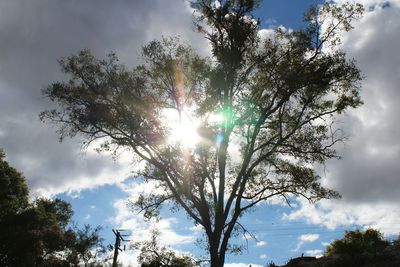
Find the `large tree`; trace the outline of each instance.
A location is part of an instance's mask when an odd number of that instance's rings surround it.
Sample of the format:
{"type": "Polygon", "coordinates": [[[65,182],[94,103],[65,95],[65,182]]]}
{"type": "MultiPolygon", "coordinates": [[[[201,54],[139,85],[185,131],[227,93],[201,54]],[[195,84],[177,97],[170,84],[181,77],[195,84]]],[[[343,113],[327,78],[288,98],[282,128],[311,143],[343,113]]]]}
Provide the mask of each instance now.
{"type": "Polygon", "coordinates": [[[207,58],[199,56],[194,49],[174,38],[152,41],[143,48],[143,64],[131,69],[119,64],[114,53],[104,60],[98,60],[87,50],[60,60],[62,70],[71,77],[68,82],[57,82],[44,89],[43,94],[59,105],[56,109],[42,112],[41,119],[59,124],[60,137],[83,135],[86,143],[103,140],[100,149],[111,150],[125,149],[147,164],[146,168],[137,172],[138,176],[155,181],[164,194],[143,195],[135,203],[149,216],[155,215],[163,202],[168,201],[183,209],[195,223],[203,227],[207,240],[211,266],[223,266],[226,252],[234,248],[229,242],[233,235],[246,229],[240,222],[241,215],[259,203],[276,197],[290,202],[292,196],[302,196],[313,202],[322,198],[338,197],[337,193],[322,187],[313,166],[337,156],[333,146],[345,136],[335,126],[335,115],[360,105],[359,88],[360,74],[353,61],[347,59],[339,47],[341,32],[351,30],[351,20],[360,15],[361,7],[348,5],[340,6],[326,4],[318,8],[311,8],[305,17],[305,27],[299,30],[276,29],[270,37],[260,36],[260,21],[252,16],[259,3],[253,0],[227,0],[223,1],[200,0],[192,2],[197,29],[211,44],[211,56],[207,58]]]}

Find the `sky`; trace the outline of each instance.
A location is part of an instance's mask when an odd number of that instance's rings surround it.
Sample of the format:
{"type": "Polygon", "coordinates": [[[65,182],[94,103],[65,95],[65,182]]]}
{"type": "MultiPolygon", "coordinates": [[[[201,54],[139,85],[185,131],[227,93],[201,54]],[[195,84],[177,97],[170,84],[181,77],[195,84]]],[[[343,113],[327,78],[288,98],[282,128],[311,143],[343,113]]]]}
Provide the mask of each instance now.
{"type": "MultiPolygon", "coordinates": [[[[144,221],[142,217],[127,208],[128,199],[149,188],[129,175],[134,168],[128,154],[116,158],[89,150],[83,150],[78,139],[66,139],[60,144],[54,128],[39,121],[38,114],[53,105],[41,95],[41,90],[51,83],[65,78],[56,60],[88,47],[98,57],[104,57],[111,51],[115,51],[121,62],[134,67],[140,60],[139,54],[141,46],[162,36],[179,35],[201,54],[208,54],[208,46],[206,40],[193,31],[192,11],[186,1],[180,0],[115,1],[45,0],[0,0],[0,147],[5,150],[8,161],[26,176],[32,196],[60,197],[72,203],[75,212],[74,219],[80,225],[87,223],[103,226],[102,234],[108,243],[112,243],[112,228],[128,228],[134,241],[148,239],[150,229],[156,227],[162,232],[161,243],[181,252],[187,252],[200,257],[205,255],[195,242],[202,234],[181,212],[172,212],[167,208],[162,212],[163,218],[157,223],[144,221]]],[[[343,234],[344,230],[372,226],[380,230],[390,239],[400,232],[400,176],[400,116],[400,52],[400,1],[356,0],[367,7],[364,16],[354,24],[354,29],[343,36],[342,48],[350,59],[354,58],[364,77],[361,95],[365,105],[355,110],[351,110],[339,118],[340,125],[349,137],[347,142],[336,147],[343,159],[329,161],[319,169],[323,184],[343,195],[341,200],[323,200],[313,205],[299,198],[291,208],[278,203],[262,204],[244,218],[243,222],[255,237],[237,238],[248,248],[240,255],[228,257],[226,267],[261,266],[271,261],[281,265],[290,258],[304,255],[321,255],[326,245],[343,234]]],[[[322,2],[289,0],[281,1],[267,0],[256,13],[261,19],[263,28],[282,26],[296,30],[302,24],[302,15],[308,5],[322,2]]],[[[137,250],[128,250],[119,257],[127,265],[136,266],[137,250]]]]}

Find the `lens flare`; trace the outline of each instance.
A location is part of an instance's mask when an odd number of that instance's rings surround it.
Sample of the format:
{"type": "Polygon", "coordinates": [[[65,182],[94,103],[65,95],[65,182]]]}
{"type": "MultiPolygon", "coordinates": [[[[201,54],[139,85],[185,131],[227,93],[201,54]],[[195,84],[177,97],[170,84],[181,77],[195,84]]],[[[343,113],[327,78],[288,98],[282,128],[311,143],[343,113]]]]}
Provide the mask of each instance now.
{"type": "Polygon", "coordinates": [[[188,148],[192,148],[196,146],[200,139],[198,132],[199,123],[193,120],[185,113],[181,113],[181,117],[176,110],[167,110],[163,113],[165,113],[165,122],[169,130],[168,142],[171,144],[175,144],[179,143],[188,148]]]}

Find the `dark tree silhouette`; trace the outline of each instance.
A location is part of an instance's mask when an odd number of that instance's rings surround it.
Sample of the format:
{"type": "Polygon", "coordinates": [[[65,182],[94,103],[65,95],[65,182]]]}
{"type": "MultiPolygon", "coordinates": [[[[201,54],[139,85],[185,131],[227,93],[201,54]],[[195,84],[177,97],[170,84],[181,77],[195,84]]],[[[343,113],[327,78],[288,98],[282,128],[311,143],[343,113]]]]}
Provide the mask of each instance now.
{"type": "Polygon", "coordinates": [[[337,254],[345,255],[349,255],[356,258],[362,258],[375,257],[378,252],[382,252],[382,251],[391,244],[383,238],[383,234],[377,230],[373,229],[368,229],[364,231],[356,230],[352,231],[346,231],[344,237],[340,239],[334,241],[327,247],[326,251],[329,256],[337,254]]]}
{"type": "Polygon", "coordinates": [[[156,181],[165,193],[144,195],[135,203],[146,217],[156,216],[162,203],[169,200],[182,208],[195,223],[203,227],[207,240],[211,266],[224,266],[226,252],[238,250],[229,240],[232,236],[246,229],[240,222],[241,216],[258,203],[276,197],[289,202],[292,196],[302,196],[313,202],[323,198],[339,197],[337,193],[322,187],[312,166],[337,156],[333,146],[345,137],[335,126],[335,115],[360,105],[359,90],[360,73],[353,62],[348,60],[338,46],[341,32],[350,30],[352,20],[360,15],[362,8],[357,5],[324,5],[319,8],[311,8],[305,17],[306,27],[295,32],[277,28],[271,38],[262,38],[258,35],[259,19],[252,17],[259,1],[251,0],[228,0],[224,1],[198,0],[192,2],[198,31],[208,39],[212,49],[211,58],[201,58],[193,49],[173,37],[151,42],[143,48],[143,64],[131,70],[119,64],[114,53],[105,60],[98,60],[87,50],[60,60],[62,70],[70,76],[69,82],[56,82],[44,90],[43,94],[59,105],[57,109],[42,112],[40,119],[58,124],[61,139],[65,137],[84,136],[87,144],[95,140],[104,140],[99,149],[116,151],[120,149],[130,150],[137,159],[147,161],[147,168],[136,172],[139,177],[156,181]],[[197,124],[200,140],[195,144],[188,144],[180,132],[189,122],[197,124]]]}
{"type": "Polygon", "coordinates": [[[140,249],[141,252],[138,257],[138,260],[142,267],[192,267],[199,266],[198,262],[195,259],[188,255],[177,255],[174,251],[170,250],[166,247],[160,246],[158,238],[160,233],[157,229],[152,230],[150,240],[145,241],[134,244],[134,247],[140,249]]]}
{"type": "Polygon", "coordinates": [[[5,154],[0,149],[0,207],[0,266],[77,266],[80,264],[87,266],[95,266],[97,261],[92,251],[96,251],[101,245],[102,240],[99,236],[99,228],[92,229],[88,224],[82,229],[68,227],[73,212],[69,203],[59,199],[52,200],[44,199],[38,199],[32,203],[28,203],[28,188],[25,181],[25,178],[5,161],[5,154]]]}
{"type": "Polygon", "coordinates": [[[28,205],[28,187],[22,174],[18,172],[15,168],[11,167],[5,160],[5,153],[0,148],[0,220],[9,215],[27,207],[28,205]]]}

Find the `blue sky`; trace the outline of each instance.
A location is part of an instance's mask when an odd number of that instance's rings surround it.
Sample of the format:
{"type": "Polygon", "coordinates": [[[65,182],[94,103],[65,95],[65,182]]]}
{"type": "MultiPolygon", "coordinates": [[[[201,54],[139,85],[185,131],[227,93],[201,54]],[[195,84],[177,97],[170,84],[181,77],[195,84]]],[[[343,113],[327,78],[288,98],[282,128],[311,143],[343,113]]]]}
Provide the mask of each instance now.
{"type": "Polygon", "coordinates": [[[325,1],[317,0],[306,0],[300,1],[286,0],[276,1],[272,0],[262,1],[260,8],[255,14],[261,18],[262,27],[268,27],[272,24],[277,25],[282,25],[286,27],[295,29],[299,27],[302,23],[304,11],[305,13],[310,5],[317,5],[322,3],[325,1]]]}
{"type": "MultiPolygon", "coordinates": [[[[352,229],[352,226],[343,227],[339,227],[334,230],[327,230],[326,228],[316,225],[310,225],[306,224],[300,220],[292,221],[282,219],[283,214],[291,213],[292,209],[286,206],[276,205],[268,206],[264,204],[252,211],[243,219],[242,223],[248,227],[249,231],[255,235],[257,240],[253,239],[249,235],[247,243],[242,235],[236,241],[246,246],[242,254],[234,256],[228,256],[228,262],[238,262],[258,264],[262,265],[272,260],[280,265],[292,257],[297,257],[302,253],[307,254],[307,251],[318,250],[324,250],[324,242],[329,243],[336,238],[340,237],[345,229],[352,229]],[[300,244],[302,235],[317,235],[314,241],[300,244]]],[[[106,243],[113,243],[113,234],[111,230],[120,226],[113,223],[112,218],[118,216],[117,211],[113,205],[117,200],[126,199],[130,196],[116,185],[112,186],[104,186],[89,190],[82,191],[77,195],[72,196],[65,194],[61,194],[57,196],[70,202],[73,206],[75,213],[73,220],[81,225],[88,223],[94,225],[103,225],[102,236],[106,239],[106,243]]],[[[197,234],[190,229],[193,225],[191,221],[187,220],[186,215],[182,212],[172,212],[166,207],[162,213],[162,218],[176,218],[170,228],[175,232],[183,236],[190,236],[197,234]]],[[[173,248],[183,251],[188,251],[200,257],[205,256],[205,252],[192,243],[185,243],[181,245],[175,244],[173,248]]],[[[134,229],[132,232],[132,240],[134,240],[136,234],[134,229]]]]}
{"type": "MultiPolygon", "coordinates": [[[[191,10],[182,0],[121,1],[113,4],[109,1],[48,1],[44,0],[30,1],[0,1],[0,106],[0,147],[5,149],[8,161],[26,176],[33,196],[61,197],[71,203],[75,212],[74,221],[81,225],[86,223],[103,226],[102,234],[107,243],[113,243],[112,228],[122,227],[132,229],[132,240],[146,239],[150,225],[126,208],[127,200],[143,188],[129,177],[133,167],[128,154],[115,160],[109,155],[101,155],[89,150],[82,152],[79,140],[69,140],[59,143],[54,128],[39,122],[38,113],[52,105],[41,97],[40,90],[52,82],[64,78],[55,59],[89,47],[98,57],[103,57],[111,50],[115,51],[123,63],[133,67],[138,61],[138,53],[142,45],[155,38],[178,34],[190,43],[201,53],[207,53],[207,46],[204,40],[192,31],[191,10]]],[[[315,205],[293,198],[293,208],[278,204],[260,205],[244,218],[243,222],[258,240],[248,239],[247,248],[241,255],[227,257],[227,262],[233,267],[264,265],[270,261],[280,264],[295,256],[321,254],[326,244],[343,235],[344,230],[374,226],[390,237],[400,232],[400,195],[397,191],[400,187],[400,144],[398,140],[400,133],[399,115],[400,54],[397,49],[400,45],[400,1],[358,0],[367,7],[367,12],[354,26],[354,30],[343,36],[342,48],[350,58],[354,58],[365,76],[362,86],[363,106],[340,117],[339,123],[349,136],[347,143],[336,148],[343,157],[341,161],[330,161],[319,170],[323,184],[340,192],[343,198],[335,201],[325,200],[315,205]]],[[[162,211],[163,219],[157,224],[163,234],[162,242],[177,250],[200,256],[206,254],[194,244],[199,232],[182,212],[172,212],[167,208],[162,211]]],[[[256,14],[261,17],[262,27],[282,26],[296,29],[302,24],[302,15],[310,4],[318,4],[322,1],[267,0],[256,14]]],[[[124,263],[135,263],[137,252],[132,250],[120,254],[124,263]]],[[[247,244],[241,236],[236,241],[247,244]]]]}

